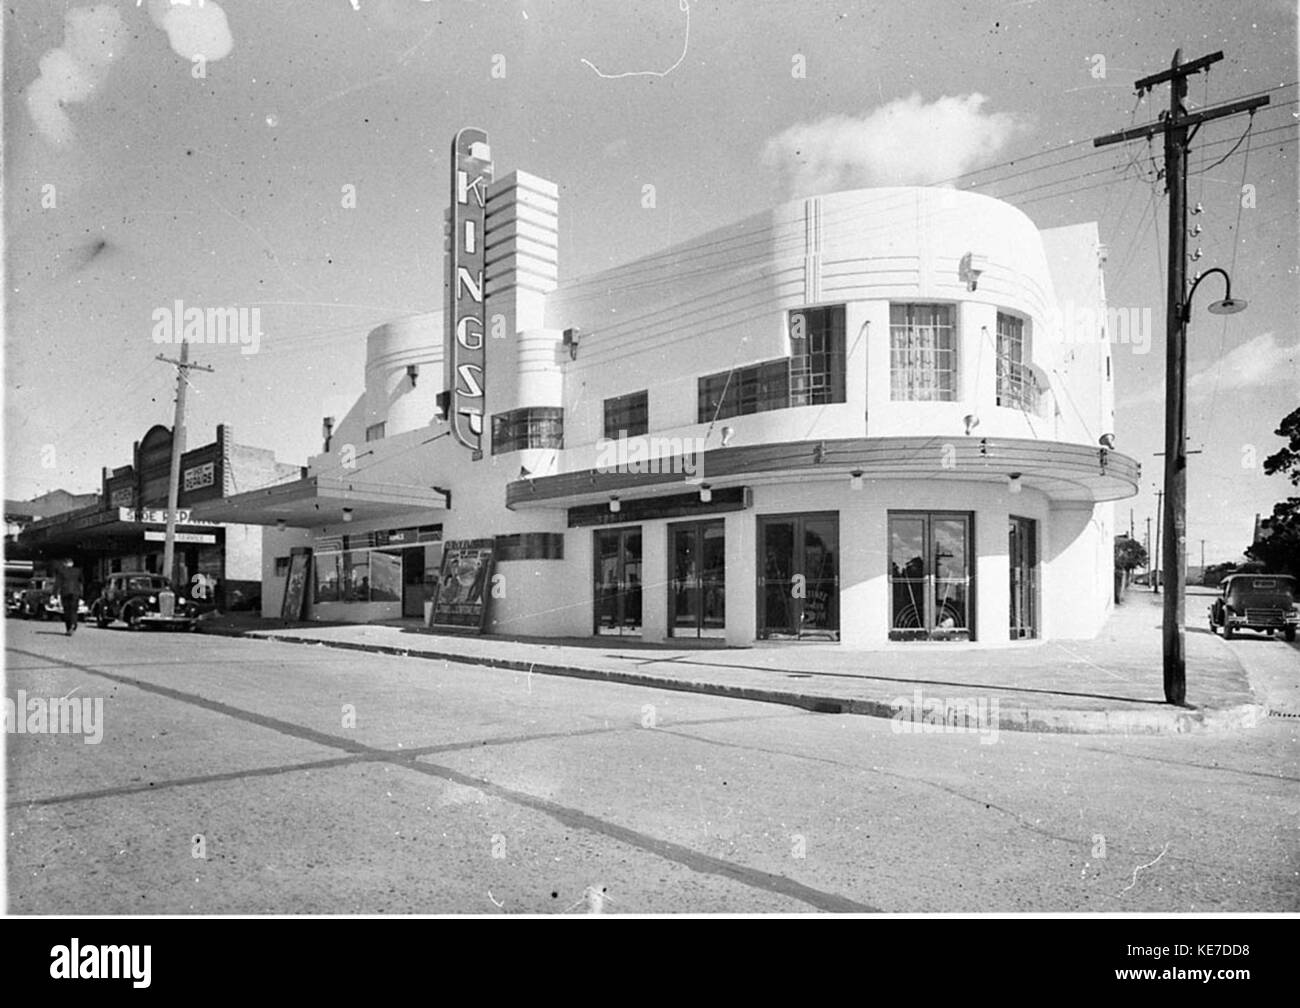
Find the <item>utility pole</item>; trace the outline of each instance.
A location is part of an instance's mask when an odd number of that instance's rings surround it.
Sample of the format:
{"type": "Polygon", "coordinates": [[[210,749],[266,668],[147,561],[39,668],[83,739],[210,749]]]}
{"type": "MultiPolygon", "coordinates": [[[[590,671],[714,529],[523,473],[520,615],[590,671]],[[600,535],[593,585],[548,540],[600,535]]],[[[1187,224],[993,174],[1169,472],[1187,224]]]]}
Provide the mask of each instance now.
{"type": "Polygon", "coordinates": [[[1149,578],[1153,568],[1151,546],[1152,546],[1151,537],[1151,517],[1149,516],[1145,519],[1146,523],[1146,530],[1144,540],[1144,549],[1146,549],[1148,559],[1147,566],[1149,578]]]}
{"type": "Polygon", "coordinates": [[[173,590],[179,592],[179,587],[175,581],[174,559],[175,555],[176,517],[180,477],[180,465],[185,443],[185,426],[186,392],[188,384],[188,370],[198,370],[212,372],[213,367],[189,363],[189,341],[182,341],[179,361],[158,354],[155,359],[174,365],[177,370],[177,383],[171,451],[163,567],[164,574],[172,583],[173,590]]]}
{"type": "Polygon", "coordinates": [[[1167,703],[1182,705],[1185,701],[1185,602],[1184,598],[1186,490],[1186,328],[1189,317],[1186,281],[1187,156],[1190,143],[1203,123],[1243,112],[1249,112],[1270,102],[1267,95],[1234,101],[1215,108],[1188,113],[1184,105],[1188,89],[1187,78],[1224,59],[1221,51],[1182,64],[1181,49],[1176,49],[1169,69],[1140,79],[1134,85],[1139,96],[1166,82],[1170,84],[1170,110],[1156,122],[1093,139],[1096,147],[1163,134],[1166,188],[1169,195],[1169,234],[1167,307],[1165,463],[1164,496],[1165,546],[1163,561],[1166,577],[1162,636],[1164,693],[1167,703]]]}
{"type": "Polygon", "coordinates": [[[1161,567],[1159,562],[1160,552],[1160,537],[1162,520],[1161,500],[1165,491],[1156,490],[1157,501],[1155,547],[1152,555],[1153,563],[1153,575],[1152,579],[1153,593],[1159,594],[1159,587],[1161,567]]]}
{"type": "Polygon", "coordinates": [[[1201,555],[1201,564],[1200,564],[1202,576],[1204,575],[1205,567],[1205,544],[1206,540],[1202,538],[1200,541],[1201,555]]]}

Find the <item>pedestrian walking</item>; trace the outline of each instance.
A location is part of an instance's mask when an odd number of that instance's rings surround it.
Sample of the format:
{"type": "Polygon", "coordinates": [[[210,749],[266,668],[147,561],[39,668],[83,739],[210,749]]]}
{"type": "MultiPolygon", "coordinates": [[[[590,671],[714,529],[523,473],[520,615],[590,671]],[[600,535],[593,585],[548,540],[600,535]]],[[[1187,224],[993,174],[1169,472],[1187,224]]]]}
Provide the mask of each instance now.
{"type": "Polygon", "coordinates": [[[56,569],[54,577],[54,590],[61,600],[65,625],[65,635],[72,636],[78,625],[78,610],[83,591],[82,571],[75,565],[73,558],[69,557],[64,560],[63,565],[56,569]]]}

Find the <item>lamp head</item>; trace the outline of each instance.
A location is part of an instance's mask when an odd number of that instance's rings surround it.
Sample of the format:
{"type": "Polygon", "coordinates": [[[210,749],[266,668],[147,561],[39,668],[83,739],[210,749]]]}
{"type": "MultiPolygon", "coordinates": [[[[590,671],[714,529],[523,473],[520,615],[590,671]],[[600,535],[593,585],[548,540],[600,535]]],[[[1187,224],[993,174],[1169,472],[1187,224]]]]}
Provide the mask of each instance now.
{"type": "Polygon", "coordinates": [[[1224,299],[1211,303],[1207,309],[1210,313],[1218,315],[1226,315],[1235,314],[1245,310],[1248,305],[1247,301],[1243,299],[1234,299],[1230,297],[1225,297],[1224,299]]]}

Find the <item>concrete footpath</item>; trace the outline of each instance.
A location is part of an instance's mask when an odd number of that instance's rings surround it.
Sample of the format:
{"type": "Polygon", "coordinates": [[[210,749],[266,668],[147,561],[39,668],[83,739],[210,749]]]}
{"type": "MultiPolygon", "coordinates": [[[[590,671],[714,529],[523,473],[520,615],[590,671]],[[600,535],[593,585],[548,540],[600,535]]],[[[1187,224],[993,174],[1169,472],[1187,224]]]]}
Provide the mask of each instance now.
{"type": "MultiPolygon", "coordinates": [[[[1187,627],[1187,706],[1175,708],[1163,702],[1159,597],[1140,590],[1129,593],[1095,641],[1031,642],[998,647],[978,644],[928,643],[891,644],[879,650],[850,650],[836,644],[788,643],[732,648],[713,642],[679,641],[651,645],[614,637],[573,639],[484,637],[431,632],[415,620],[365,624],[288,623],[232,613],[203,621],[201,632],[487,666],[535,674],[558,675],[786,704],[816,711],[893,718],[912,731],[958,730],[1146,734],[1237,730],[1261,724],[1267,714],[1229,644],[1210,634],[1204,623],[1187,627]]],[[[1188,619],[1199,620],[1205,600],[1192,594],[1187,603],[1188,619]]]]}

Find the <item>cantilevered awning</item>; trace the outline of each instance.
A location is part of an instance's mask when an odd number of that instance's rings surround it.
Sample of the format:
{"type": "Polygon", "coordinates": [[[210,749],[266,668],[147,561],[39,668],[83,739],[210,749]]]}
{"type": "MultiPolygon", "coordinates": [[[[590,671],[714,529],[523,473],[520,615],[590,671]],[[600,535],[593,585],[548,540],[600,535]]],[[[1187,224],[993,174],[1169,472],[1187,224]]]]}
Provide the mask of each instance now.
{"type": "Polygon", "coordinates": [[[411,515],[432,510],[443,511],[449,506],[445,494],[433,488],[351,480],[341,477],[318,475],[194,504],[191,510],[195,518],[210,521],[259,525],[275,525],[281,522],[288,526],[309,528],[335,525],[343,520],[344,509],[350,509],[352,520],[361,521],[411,515]]]}
{"type": "MultiPolygon", "coordinates": [[[[167,515],[164,509],[103,508],[98,505],[92,506],[34,523],[23,530],[18,537],[18,545],[37,551],[74,547],[86,549],[109,548],[128,542],[134,542],[166,527],[167,515]]],[[[182,534],[198,536],[214,535],[216,531],[212,523],[194,515],[191,508],[177,509],[176,530],[182,534]]]]}
{"type": "Polygon", "coordinates": [[[1044,440],[939,436],[835,439],[715,448],[704,453],[702,460],[688,459],[690,469],[658,460],[657,473],[591,469],[516,481],[507,486],[507,506],[513,509],[568,507],[607,500],[610,495],[635,496],[680,493],[684,483],[719,486],[827,479],[846,479],[859,472],[864,481],[897,479],[952,480],[1005,483],[1016,473],[1022,486],[1043,492],[1052,501],[1090,503],[1122,499],[1137,494],[1141,467],[1134,459],[1104,448],[1044,440]]]}

